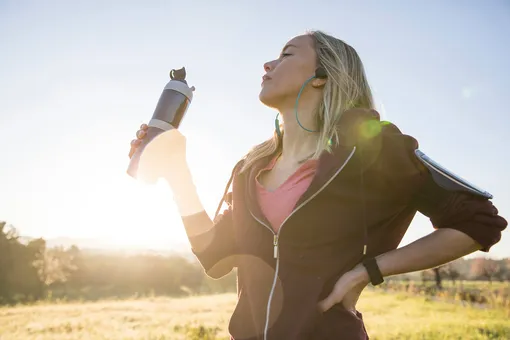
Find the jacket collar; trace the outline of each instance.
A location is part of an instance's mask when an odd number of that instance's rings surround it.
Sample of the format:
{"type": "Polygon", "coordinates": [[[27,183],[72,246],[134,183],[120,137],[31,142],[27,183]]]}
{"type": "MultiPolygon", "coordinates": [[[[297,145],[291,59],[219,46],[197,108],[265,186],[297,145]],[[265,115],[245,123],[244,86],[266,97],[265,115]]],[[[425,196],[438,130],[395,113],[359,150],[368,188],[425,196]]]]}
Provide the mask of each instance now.
{"type": "MultiPolygon", "coordinates": [[[[315,175],[309,187],[295,205],[298,206],[308,199],[324,186],[335,174],[339,172],[354,151],[361,146],[362,146],[375,135],[380,124],[380,117],[377,111],[373,110],[359,109],[353,109],[345,112],[339,121],[338,140],[332,142],[332,148],[331,152],[324,151],[319,158],[318,165],[315,175]]],[[[246,178],[246,201],[251,212],[259,219],[269,225],[269,222],[264,218],[257,200],[256,189],[256,177],[260,170],[264,168],[276,155],[276,152],[255,162],[248,172],[246,178]]]]}

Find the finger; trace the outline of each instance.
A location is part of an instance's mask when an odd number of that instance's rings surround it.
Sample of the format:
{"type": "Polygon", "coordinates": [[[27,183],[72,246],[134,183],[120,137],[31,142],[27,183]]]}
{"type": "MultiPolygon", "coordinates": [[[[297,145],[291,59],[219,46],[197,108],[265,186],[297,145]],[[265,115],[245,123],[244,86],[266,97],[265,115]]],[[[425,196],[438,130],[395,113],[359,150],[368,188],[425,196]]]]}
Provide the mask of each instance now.
{"type": "Polygon", "coordinates": [[[148,125],[144,123],[142,125],[141,123],[140,129],[143,130],[147,130],[148,129],[148,125]]]}
{"type": "Polygon", "coordinates": [[[326,298],[318,303],[318,307],[321,312],[323,313],[330,309],[335,303],[336,303],[333,298],[332,295],[331,295],[326,298]]]}
{"type": "Polygon", "coordinates": [[[145,137],[146,133],[146,131],[144,130],[138,130],[136,134],[136,137],[139,139],[143,139],[145,137]]]}
{"type": "Polygon", "coordinates": [[[138,145],[142,142],[141,141],[140,139],[133,139],[131,142],[131,146],[134,147],[140,146],[138,145]]]}

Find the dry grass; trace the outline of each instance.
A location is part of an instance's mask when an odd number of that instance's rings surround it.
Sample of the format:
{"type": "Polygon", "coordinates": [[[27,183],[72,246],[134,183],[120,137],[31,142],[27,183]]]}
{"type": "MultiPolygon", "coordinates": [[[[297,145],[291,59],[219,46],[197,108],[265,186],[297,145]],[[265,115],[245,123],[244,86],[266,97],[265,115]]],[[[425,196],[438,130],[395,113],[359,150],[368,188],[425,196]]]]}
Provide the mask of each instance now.
{"type": "MultiPolygon", "coordinates": [[[[76,340],[80,339],[117,340],[140,339],[154,340],[183,339],[227,339],[227,323],[235,304],[236,294],[221,294],[223,295],[183,298],[162,298],[116,301],[107,301],[86,303],[46,304],[8,308],[0,308],[0,340],[76,340]]],[[[404,340],[451,339],[510,339],[510,324],[507,311],[501,309],[497,310],[482,309],[440,302],[427,301],[426,298],[384,293],[367,290],[362,297],[358,307],[363,313],[371,339],[378,340],[400,339],[404,340]]]]}

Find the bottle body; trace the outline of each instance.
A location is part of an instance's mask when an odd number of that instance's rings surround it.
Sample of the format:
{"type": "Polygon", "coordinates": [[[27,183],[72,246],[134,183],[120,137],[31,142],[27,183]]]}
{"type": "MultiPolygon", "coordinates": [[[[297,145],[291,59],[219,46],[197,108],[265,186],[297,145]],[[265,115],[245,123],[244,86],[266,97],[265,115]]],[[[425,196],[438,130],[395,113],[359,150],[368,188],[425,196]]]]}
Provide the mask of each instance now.
{"type": "MultiPolygon", "coordinates": [[[[148,129],[145,136],[135,152],[131,157],[127,172],[132,178],[139,178],[140,161],[145,150],[150,143],[159,135],[173,129],[178,129],[187,111],[192,99],[194,87],[190,88],[187,84],[185,79],[185,68],[177,71],[172,70],[170,74],[172,79],[165,86],[161,94],[151,119],[148,123],[148,129]]],[[[150,162],[153,164],[144,164],[144,168],[149,167],[152,175],[148,176],[144,175],[144,179],[151,182],[157,179],[153,175],[158,173],[157,162],[150,162]]],[[[152,157],[145,157],[145,159],[154,159],[160,157],[164,157],[164,153],[159,155],[152,155],[152,157]]],[[[165,152],[159,148],[158,153],[165,152]]]]}

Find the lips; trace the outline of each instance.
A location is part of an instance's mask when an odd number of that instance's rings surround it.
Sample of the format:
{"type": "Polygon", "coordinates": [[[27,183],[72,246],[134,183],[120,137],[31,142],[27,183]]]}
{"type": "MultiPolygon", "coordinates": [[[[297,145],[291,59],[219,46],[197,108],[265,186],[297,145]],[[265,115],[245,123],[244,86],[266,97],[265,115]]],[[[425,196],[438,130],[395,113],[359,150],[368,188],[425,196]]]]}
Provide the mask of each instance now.
{"type": "Polygon", "coordinates": [[[266,81],[271,80],[271,77],[267,76],[269,75],[264,75],[262,78],[262,83],[263,85],[266,81]]]}

